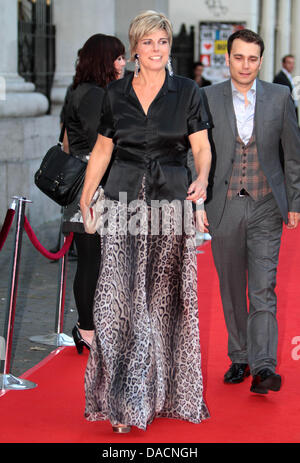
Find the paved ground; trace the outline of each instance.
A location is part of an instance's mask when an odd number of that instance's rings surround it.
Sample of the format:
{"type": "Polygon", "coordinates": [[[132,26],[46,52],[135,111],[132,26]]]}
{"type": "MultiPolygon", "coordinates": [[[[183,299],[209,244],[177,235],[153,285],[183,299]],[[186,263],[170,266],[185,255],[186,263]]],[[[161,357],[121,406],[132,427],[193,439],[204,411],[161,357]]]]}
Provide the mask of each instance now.
{"type": "MultiPolygon", "coordinates": [[[[55,332],[55,318],[57,303],[57,292],[59,264],[51,262],[40,254],[32,245],[24,231],[23,238],[15,321],[14,325],[13,346],[10,373],[14,375],[19,376],[47,356],[55,347],[31,342],[28,337],[39,335],[46,335],[55,332]]],[[[11,260],[14,238],[14,225],[0,254],[0,333],[2,337],[6,318],[8,290],[10,278],[11,260]]],[[[76,261],[68,261],[66,297],[64,317],[64,333],[71,336],[71,331],[77,320],[77,313],[73,296],[72,285],[76,268],[76,261]]],[[[37,229],[31,224],[40,242],[48,249],[55,247],[58,237],[60,221],[56,221],[45,224],[37,229]]]]}

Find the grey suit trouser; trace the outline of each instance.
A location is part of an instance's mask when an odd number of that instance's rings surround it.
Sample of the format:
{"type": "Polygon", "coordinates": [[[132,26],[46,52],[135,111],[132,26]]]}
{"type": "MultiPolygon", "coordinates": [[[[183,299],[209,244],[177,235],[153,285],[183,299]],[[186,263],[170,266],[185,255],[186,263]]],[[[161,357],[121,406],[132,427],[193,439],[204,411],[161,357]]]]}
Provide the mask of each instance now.
{"type": "Polygon", "coordinates": [[[243,363],[249,363],[252,376],[256,374],[261,368],[269,367],[274,373],[277,362],[278,331],[276,318],[277,302],[275,291],[278,260],[282,231],[282,218],[272,192],[260,200],[254,201],[250,196],[238,197],[226,201],[225,210],[220,224],[217,228],[211,227],[213,257],[219,277],[221,295],[226,325],[228,332],[228,354],[232,362],[243,363]],[[248,284],[248,299],[247,296],[247,282],[248,284]]]}

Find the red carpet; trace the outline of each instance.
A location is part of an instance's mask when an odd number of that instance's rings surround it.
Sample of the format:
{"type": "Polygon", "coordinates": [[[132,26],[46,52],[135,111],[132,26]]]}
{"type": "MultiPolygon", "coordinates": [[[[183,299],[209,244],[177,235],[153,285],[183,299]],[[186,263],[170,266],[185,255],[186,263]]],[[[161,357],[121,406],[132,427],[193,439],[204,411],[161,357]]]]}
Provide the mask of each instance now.
{"type": "Polygon", "coordinates": [[[199,254],[199,299],[200,327],[206,402],[211,414],[211,418],[198,425],[176,420],[158,419],[151,424],[146,432],[134,428],[130,434],[122,436],[114,435],[108,422],[91,423],[84,420],[84,372],[87,359],[87,352],[81,356],[77,355],[75,348],[60,348],[55,351],[41,363],[22,376],[38,384],[36,389],[24,391],[11,391],[0,397],[1,416],[0,425],[0,442],[41,443],[45,442],[68,443],[112,443],[116,442],[137,443],[264,443],[295,443],[300,441],[300,358],[300,346],[292,344],[293,339],[300,336],[299,302],[300,298],[300,228],[296,231],[284,231],[278,274],[279,365],[277,370],[283,375],[283,386],[282,391],[264,396],[255,395],[249,392],[251,378],[239,385],[225,386],[222,381],[223,375],[229,364],[227,356],[227,339],[221,306],[216,272],[213,265],[210,243],[203,247],[204,254],[199,254]]]}

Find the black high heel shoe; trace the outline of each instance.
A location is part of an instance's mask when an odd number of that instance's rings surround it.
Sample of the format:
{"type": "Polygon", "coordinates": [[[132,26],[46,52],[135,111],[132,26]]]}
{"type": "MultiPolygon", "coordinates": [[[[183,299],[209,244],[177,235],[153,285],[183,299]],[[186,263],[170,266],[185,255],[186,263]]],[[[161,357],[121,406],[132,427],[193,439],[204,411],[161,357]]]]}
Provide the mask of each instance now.
{"type": "Polygon", "coordinates": [[[89,351],[91,347],[91,346],[88,342],[83,339],[79,330],[78,325],[75,325],[72,331],[72,335],[79,355],[80,354],[83,352],[83,348],[86,347],[89,351]]]}

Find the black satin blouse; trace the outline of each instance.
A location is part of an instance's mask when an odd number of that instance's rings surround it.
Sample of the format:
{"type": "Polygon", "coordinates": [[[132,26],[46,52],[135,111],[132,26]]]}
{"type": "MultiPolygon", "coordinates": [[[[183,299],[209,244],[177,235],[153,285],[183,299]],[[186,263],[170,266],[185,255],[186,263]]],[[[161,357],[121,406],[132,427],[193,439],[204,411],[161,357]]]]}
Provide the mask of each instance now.
{"type": "Polygon", "coordinates": [[[104,190],[108,197],[115,200],[119,200],[119,192],[127,192],[127,202],[137,199],[144,174],[146,179],[146,199],[148,204],[153,200],[166,200],[171,201],[175,199],[185,200],[191,180],[190,172],[187,166],[187,153],[190,146],[188,136],[194,133],[211,127],[204,93],[193,80],[179,76],[170,77],[167,72],[165,82],[149,108],[146,116],[132,86],[133,73],[128,75],[122,79],[110,83],[103,101],[102,112],[98,132],[106,137],[112,138],[115,148],[115,157],[104,190]]]}
{"type": "Polygon", "coordinates": [[[98,135],[97,130],[102,110],[102,104],[105,90],[94,83],[85,82],[78,85],[75,90],[70,91],[67,105],[65,113],[65,121],[69,144],[70,153],[79,157],[83,157],[91,152],[95,144],[98,135]]]}

